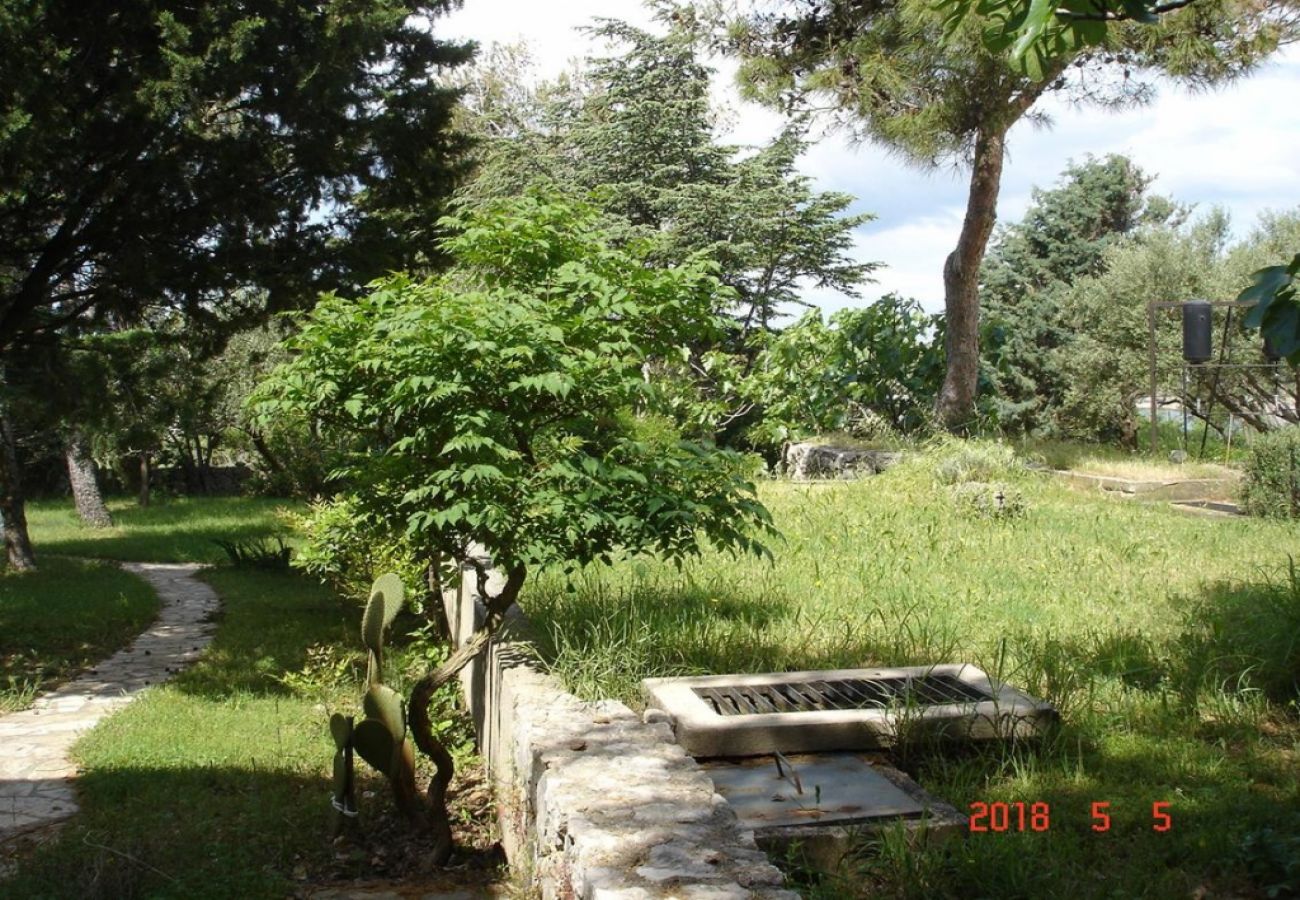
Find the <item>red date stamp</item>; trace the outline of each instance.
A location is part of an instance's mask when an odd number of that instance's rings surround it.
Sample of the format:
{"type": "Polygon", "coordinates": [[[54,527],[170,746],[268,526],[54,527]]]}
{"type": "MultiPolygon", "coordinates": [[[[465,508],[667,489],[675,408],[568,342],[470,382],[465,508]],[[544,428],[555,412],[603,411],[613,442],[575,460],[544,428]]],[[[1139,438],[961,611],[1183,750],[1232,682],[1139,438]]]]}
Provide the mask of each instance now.
{"type": "MultiPolygon", "coordinates": [[[[1050,830],[1052,822],[1052,808],[1047,802],[974,802],[970,804],[969,831],[973,833],[1045,832],[1050,830]]],[[[1090,806],[1091,831],[1099,833],[1109,832],[1112,826],[1111,805],[1110,801],[1094,801],[1090,806]]],[[[1154,801],[1151,806],[1150,823],[1152,830],[1158,832],[1168,832],[1173,828],[1173,821],[1169,801],[1154,801]]]]}

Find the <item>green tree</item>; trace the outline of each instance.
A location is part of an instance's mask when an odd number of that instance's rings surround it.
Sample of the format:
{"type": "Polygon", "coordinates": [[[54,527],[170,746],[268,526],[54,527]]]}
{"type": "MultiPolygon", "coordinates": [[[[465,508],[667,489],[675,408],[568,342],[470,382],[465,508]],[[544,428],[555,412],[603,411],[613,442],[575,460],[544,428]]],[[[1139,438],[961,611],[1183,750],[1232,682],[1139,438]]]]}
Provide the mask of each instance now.
{"type": "Polygon", "coordinates": [[[1041,431],[1051,420],[1066,388],[1063,375],[1052,359],[1052,352],[1073,338],[1073,324],[1062,316],[1059,296],[1081,278],[1101,273],[1106,248],[1145,224],[1162,223],[1181,212],[1167,199],[1147,195],[1151,179],[1124,156],[1110,156],[1068,166],[1059,184],[1049,190],[1034,189],[1031,203],[1023,219],[996,232],[981,272],[980,290],[983,321],[982,357],[994,383],[993,408],[999,425],[1010,430],[1041,431]]]}
{"type": "Polygon", "coordinates": [[[741,82],[749,96],[787,110],[828,107],[833,121],[860,138],[877,141],[922,167],[953,161],[971,165],[967,207],[957,245],[944,264],[947,369],[937,405],[940,418],[949,428],[963,429],[973,418],[979,370],[979,271],[995,219],[1008,130],[1023,118],[1034,118],[1034,106],[1047,92],[1059,92],[1075,101],[1114,106],[1145,101],[1153,92],[1151,76],[1160,73],[1194,85],[1207,85],[1243,74],[1295,32],[1291,23],[1246,0],[1208,0],[1161,18],[1156,26],[1111,26],[1102,44],[1073,47],[1046,60],[1042,68],[1029,74],[1015,71],[985,43],[986,30],[1006,22],[995,13],[974,11],[956,20],[924,0],[865,5],[839,0],[771,4],[756,12],[727,13],[716,2],[709,17],[725,26],[724,48],[742,57],[741,82]]]}
{"type": "Polygon", "coordinates": [[[811,435],[841,432],[867,437],[916,432],[930,423],[929,411],[942,379],[942,318],[925,313],[915,301],[890,294],[863,308],[839,310],[825,323],[819,311],[810,311],[801,320],[770,338],[741,389],[762,414],[751,428],[751,438],[757,445],[773,445],[811,435]]]}
{"type": "MultiPolygon", "coordinates": [[[[0,355],[27,341],[52,339],[74,322],[84,329],[124,327],[160,305],[202,319],[229,305],[236,289],[256,283],[270,305],[293,305],[325,285],[362,283],[389,268],[432,262],[434,225],[459,171],[464,140],[446,130],[456,96],[432,77],[436,69],[467,61],[471,48],[438,41],[416,18],[434,19],[453,3],[376,0],[308,6],[296,2],[183,4],[159,0],[129,3],[3,0],[0,9],[0,355]]],[[[0,505],[11,564],[28,568],[34,563],[24,529],[19,471],[0,464],[0,505]]],[[[0,461],[17,463],[11,447],[0,461]]]]}
{"type": "MultiPolygon", "coordinates": [[[[1160,22],[1160,17],[1191,5],[1192,0],[1064,0],[940,0],[936,7],[948,12],[948,28],[956,29],[973,11],[990,19],[993,24],[983,32],[985,45],[993,53],[1007,52],[1010,66],[1033,77],[1040,77],[1052,60],[1066,56],[1086,46],[1106,43],[1112,23],[1132,21],[1150,25],[1160,22]]],[[[1254,306],[1246,320],[1248,327],[1260,329],[1272,346],[1293,365],[1300,365],[1300,298],[1294,286],[1300,275],[1300,253],[1296,253],[1288,264],[1267,266],[1251,274],[1251,283],[1238,294],[1237,301],[1254,306]]],[[[1294,35],[1300,30],[1300,8],[1293,2],[1271,2],[1266,11],[1279,34],[1294,35]]]]}
{"type": "Polygon", "coordinates": [[[811,285],[853,295],[877,265],[854,260],[852,232],[872,216],[845,214],[853,198],[841,193],[814,191],[810,179],[797,173],[796,161],[806,146],[795,128],[748,155],[717,140],[719,117],[709,97],[710,70],[700,61],[697,35],[676,28],[661,37],[617,21],[602,21],[591,33],[624,49],[620,55],[594,59],[552,84],[531,90],[521,83],[527,56],[521,48],[497,48],[484,64],[453,79],[467,90],[468,128],[485,138],[481,167],[466,193],[476,198],[514,196],[531,186],[588,196],[609,216],[617,239],[655,238],[654,260],[675,264],[703,251],[719,263],[718,277],[733,290],[726,311],[736,319],[728,343],[743,349],[750,333],[770,327],[782,310],[801,303],[801,292],[811,285]]]}
{"type": "MultiPolygon", "coordinates": [[[[1006,53],[1009,63],[1019,71],[1038,78],[1050,66],[1051,60],[1070,55],[1085,47],[1105,44],[1112,35],[1111,27],[1128,22],[1152,25],[1159,23],[1161,17],[1190,6],[1198,0],[1035,0],[939,0],[935,7],[947,13],[947,27],[957,29],[972,12],[983,17],[990,23],[984,30],[984,44],[993,53],[1006,53]]],[[[1268,14],[1287,31],[1294,32],[1300,12],[1293,3],[1272,3],[1268,14]]]]}
{"type": "MultiPolygon", "coordinates": [[[[1232,245],[1228,220],[1222,212],[1211,212],[1192,224],[1153,226],[1112,244],[1105,252],[1100,274],[1082,278],[1059,294],[1060,313],[1074,328],[1074,337],[1049,354],[1049,364],[1059,370],[1066,388],[1049,424],[1053,430],[1068,437],[1119,442],[1135,448],[1140,437],[1136,402],[1150,391],[1148,302],[1179,302],[1194,298],[1223,299],[1280,246],[1300,240],[1300,213],[1266,215],[1248,238],[1232,245]]],[[[1210,418],[1210,407],[1194,403],[1195,397],[1263,431],[1297,420],[1295,369],[1262,366],[1248,369],[1215,370],[1211,367],[1192,369],[1188,397],[1180,398],[1191,414],[1210,418]]],[[[1182,373],[1181,331],[1175,309],[1157,312],[1157,380],[1160,394],[1178,396],[1182,373]]],[[[1227,340],[1225,354],[1229,363],[1263,364],[1258,334],[1246,328],[1239,312],[1230,321],[1221,309],[1215,328],[1215,348],[1227,340]]]]}
{"type": "Polygon", "coordinates": [[[670,426],[640,413],[652,388],[642,376],[642,364],[718,327],[713,310],[726,290],[700,261],[669,268],[648,265],[644,248],[616,249],[592,211],[534,198],[486,204],[454,221],[458,234],[443,245],[457,265],[442,277],[421,281],[394,275],[374,284],[370,294],[354,299],[326,295],[288,343],[295,354],[264,386],[259,409],[265,415],[305,414],[356,439],[355,449],[340,472],[343,488],[336,502],[350,506],[353,542],[401,541],[421,558],[444,563],[444,571],[472,570],[488,610],[483,629],[441,668],[418,683],[410,699],[413,723],[438,685],[479,652],[517,599],[529,573],[551,565],[567,569],[643,551],[678,561],[697,552],[703,540],[732,551],[765,553],[759,539],[772,525],[747,476],[752,465],[741,456],[681,440],[670,426]],[[505,578],[499,589],[490,589],[483,549],[505,578]]]}

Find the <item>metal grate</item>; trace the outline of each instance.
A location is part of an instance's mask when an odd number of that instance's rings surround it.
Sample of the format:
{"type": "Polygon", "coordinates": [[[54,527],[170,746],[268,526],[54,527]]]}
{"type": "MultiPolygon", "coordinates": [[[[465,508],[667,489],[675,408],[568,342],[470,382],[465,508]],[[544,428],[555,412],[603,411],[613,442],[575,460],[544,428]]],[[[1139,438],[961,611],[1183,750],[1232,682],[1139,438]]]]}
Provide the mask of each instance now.
{"type": "Polygon", "coordinates": [[[692,687],[693,692],[721,716],[844,710],[881,709],[898,706],[976,703],[993,699],[992,695],[955,676],[938,674],[913,677],[832,680],[715,687],[692,687]]]}

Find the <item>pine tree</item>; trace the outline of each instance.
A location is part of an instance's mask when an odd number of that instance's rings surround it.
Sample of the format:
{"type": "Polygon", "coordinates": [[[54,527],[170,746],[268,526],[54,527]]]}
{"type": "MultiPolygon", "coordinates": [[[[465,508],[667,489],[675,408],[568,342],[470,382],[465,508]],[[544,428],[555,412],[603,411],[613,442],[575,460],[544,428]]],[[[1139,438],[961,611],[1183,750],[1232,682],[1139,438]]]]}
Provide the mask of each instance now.
{"type": "Polygon", "coordinates": [[[947,370],[937,404],[939,416],[950,429],[963,430],[973,420],[979,367],[979,272],[995,220],[1008,131],[1020,120],[1035,118],[1035,105],[1048,92],[1060,92],[1074,101],[1113,106],[1145,102],[1153,93],[1150,77],[1159,72],[1201,87],[1241,75],[1295,34],[1295,23],[1273,11],[1290,2],[1261,4],[1248,0],[1207,0],[1164,16],[1154,26],[1114,23],[1097,43],[1066,48],[1031,69],[1013,69],[985,40],[987,30],[1005,25],[1000,3],[986,13],[981,6],[957,20],[928,0],[864,4],[842,0],[766,3],[759,11],[727,12],[716,3],[710,16],[725,34],[721,45],[742,59],[741,80],[749,96],[790,111],[826,106],[833,121],[862,139],[878,142],[919,167],[958,162],[971,167],[967,206],[958,242],[944,264],[947,370]]]}

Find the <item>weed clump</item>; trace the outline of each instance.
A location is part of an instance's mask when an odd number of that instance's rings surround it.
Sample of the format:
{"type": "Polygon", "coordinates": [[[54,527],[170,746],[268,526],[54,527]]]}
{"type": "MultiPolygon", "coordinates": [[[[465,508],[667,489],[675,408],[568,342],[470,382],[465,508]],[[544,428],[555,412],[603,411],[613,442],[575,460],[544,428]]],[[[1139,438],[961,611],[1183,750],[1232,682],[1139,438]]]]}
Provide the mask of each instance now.
{"type": "Polygon", "coordinates": [[[945,485],[956,485],[968,482],[993,482],[1006,479],[1020,469],[1013,448],[1005,444],[974,441],[960,441],[942,444],[930,453],[933,476],[938,483],[945,485]]]}
{"type": "Polygon", "coordinates": [[[1290,426],[1258,437],[1251,443],[1245,464],[1245,474],[1241,495],[1243,507],[1251,515],[1289,519],[1300,518],[1300,426],[1290,426]]]}
{"type": "Polygon", "coordinates": [[[953,490],[954,501],[960,511],[985,519],[996,520],[1011,520],[1025,516],[1027,506],[1023,493],[1014,486],[1001,482],[968,481],[955,486],[953,490]]]}

